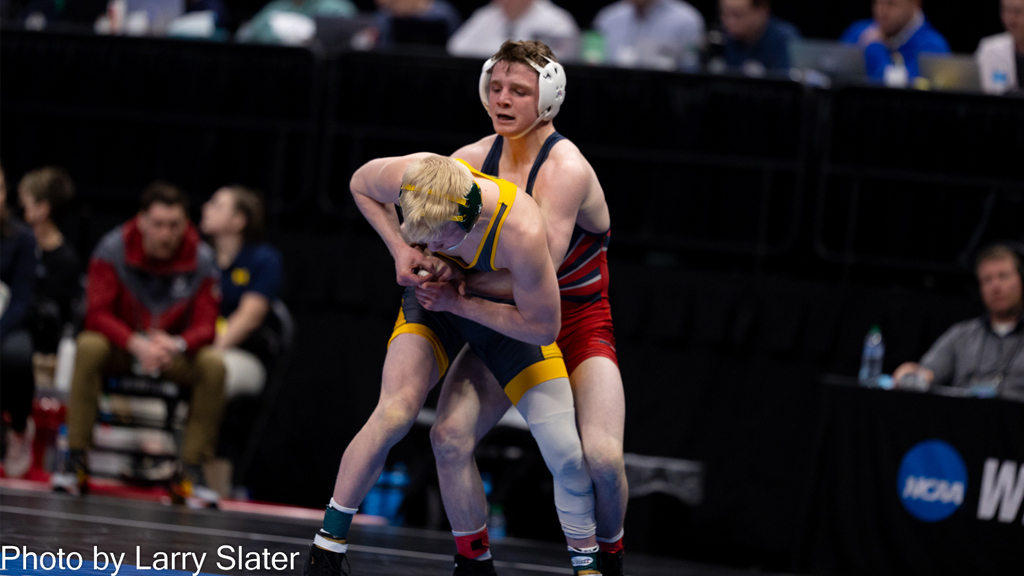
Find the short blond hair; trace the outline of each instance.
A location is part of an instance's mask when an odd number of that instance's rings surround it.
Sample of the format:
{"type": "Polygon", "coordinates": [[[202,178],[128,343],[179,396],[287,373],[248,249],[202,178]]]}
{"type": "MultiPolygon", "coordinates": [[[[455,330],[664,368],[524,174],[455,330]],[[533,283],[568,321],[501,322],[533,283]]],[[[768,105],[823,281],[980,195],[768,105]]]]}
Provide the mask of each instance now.
{"type": "Polygon", "coordinates": [[[469,169],[455,159],[438,155],[431,155],[409,165],[403,175],[400,202],[404,219],[404,236],[407,241],[414,244],[427,243],[441,236],[448,225],[458,225],[452,219],[459,214],[459,200],[466,198],[475,181],[469,169]]]}

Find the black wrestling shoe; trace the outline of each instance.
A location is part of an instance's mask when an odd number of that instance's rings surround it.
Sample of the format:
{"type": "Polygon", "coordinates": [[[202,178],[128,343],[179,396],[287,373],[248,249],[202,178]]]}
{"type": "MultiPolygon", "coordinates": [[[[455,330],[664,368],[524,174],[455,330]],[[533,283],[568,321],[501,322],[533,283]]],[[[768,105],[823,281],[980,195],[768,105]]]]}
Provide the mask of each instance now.
{"type": "Polygon", "coordinates": [[[455,554],[455,567],[454,576],[498,576],[494,566],[493,559],[481,560],[475,560],[464,557],[460,554],[455,554]]]}
{"type": "Polygon", "coordinates": [[[599,552],[600,569],[603,576],[624,576],[623,559],[624,551],[620,550],[619,552],[613,553],[599,552]]]}
{"type": "Polygon", "coordinates": [[[302,572],[302,576],[348,576],[350,573],[350,567],[347,560],[346,554],[326,550],[314,544],[310,544],[310,549],[304,566],[302,572]]]}

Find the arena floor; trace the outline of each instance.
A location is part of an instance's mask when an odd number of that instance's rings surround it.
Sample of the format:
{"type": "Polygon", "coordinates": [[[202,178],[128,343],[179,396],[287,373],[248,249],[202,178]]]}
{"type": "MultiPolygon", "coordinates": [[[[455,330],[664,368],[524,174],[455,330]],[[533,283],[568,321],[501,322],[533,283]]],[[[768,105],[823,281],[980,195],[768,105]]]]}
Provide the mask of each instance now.
{"type": "MultiPolygon", "coordinates": [[[[104,569],[101,554],[114,554],[121,559],[116,576],[181,576],[193,574],[299,574],[310,539],[320,522],[315,520],[222,510],[192,510],[150,502],[100,496],[82,498],[45,492],[0,488],[0,541],[4,548],[5,568],[0,574],[40,576],[114,574],[113,564],[104,569]],[[33,568],[31,555],[26,569],[19,554],[39,554],[43,565],[33,568]],[[64,568],[48,568],[63,552],[64,568]],[[206,557],[199,571],[195,563],[205,552],[206,557]]],[[[353,526],[349,555],[354,575],[411,574],[445,576],[452,574],[452,541],[448,533],[378,526],[353,526]]],[[[491,545],[501,576],[532,576],[540,574],[570,574],[564,548],[555,544],[508,538],[491,545]]],[[[651,576],[737,576],[748,572],[650,556],[628,555],[627,573],[651,576]]]]}

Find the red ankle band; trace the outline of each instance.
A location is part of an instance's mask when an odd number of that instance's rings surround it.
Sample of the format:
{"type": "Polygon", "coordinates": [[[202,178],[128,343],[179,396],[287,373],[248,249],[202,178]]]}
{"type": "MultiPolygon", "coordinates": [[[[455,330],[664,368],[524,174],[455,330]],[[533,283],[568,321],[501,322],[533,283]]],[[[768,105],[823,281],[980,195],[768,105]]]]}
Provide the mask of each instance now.
{"type": "Polygon", "coordinates": [[[479,557],[486,553],[489,549],[488,533],[486,527],[482,530],[472,534],[461,536],[455,536],[455,540],[458,553],[463,556],[470,559],[474,559],[479,557]]]}
{"type": "Polygon", "coordinates": [[[614,554],[620,552],[624,550],[623,539],[619,538],[617,541],[608,543],[604,542],[599,542],[600,551],[605,553],[614,554]]]}

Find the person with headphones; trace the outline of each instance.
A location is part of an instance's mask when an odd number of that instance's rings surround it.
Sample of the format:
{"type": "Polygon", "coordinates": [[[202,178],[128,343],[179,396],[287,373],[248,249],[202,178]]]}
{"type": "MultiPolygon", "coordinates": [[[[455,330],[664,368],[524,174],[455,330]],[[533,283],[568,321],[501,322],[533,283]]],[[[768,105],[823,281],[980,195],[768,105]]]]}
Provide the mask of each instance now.
{"type": "MultiPolygon", "coordinates": [[[[546,220],[548,244],[560,287],[562,328],[557,341],[569,372],[584,454],[594,484],[597,508],[597,538],[600,548],[601,570],[606,576],[621,574],[623,524],[628,493],[623,454],[625,410],[623,386],[618,367],[608,294],[609,276],[606,255],[610,237],[610,216],[604,192],[593,169],[576,146],[556,131],[552,123],[566,97],[566,74],[549,47],[538,41],[509,42],[484,64],[479,83],[480,97],[497,133],[460,149],[453,154],[482,172],[511,181],[534,198],[546,220]]],[[[502,417],[510,405],[507,399],[491,392],[493,377],[472,350],[466,350],[453,365],[438,402],[438,416],[431,433],[443,500],[457,542],[456,562],[473,570],[462,573],[488,575],[495,573],[487,545],[487,508],[483,485],[473,457],[475,445],[502,417]]],[[[469,274],[466,283],[469,291],[499,297],[509,295],[507,273],[469,274]]]]}
{"type": "Polygon", "coordinates": [[[982,251],[975,262],[982,300],[986,312],[983,316],[955,324],[936,341],[919,363],[907,362],[898,367],[893,376],[896,385],[906,387],[949,386],[968,390],[975,395],[995,396],[1024,401],[1024,294],[1022,294],[1021,253],[1009,244],[996,244],[982,251]]]}
{"type": "Polygon", "coordinates": [[[594,491],[583,457],[568,374],[556,341],[561,325],[558,282],[549,255],[544,219],[535,202],[514,184],[476,171],[466,162],[432,153],[372,160],[354,173],[350,186],[356,205],[384,240],[395,259],[397,282],[406,288],[385,361],[379,403],[369,419],[345,450],[321,530],[316,535],[302,573],[307,576],[335,576],[343,573],[349,527],[358,508],[381,473],[390,448],[409,432],[430,390],[442,378],[465,345],[479,357],[498,383],[489,392],[505,396],[522,413],[554,479],[554,498],[576,576],[598,575],[594,491]],[[488,298],[466,293],[463,270],[506,271],[512,299],[488,298]],[[399,225],[395,205],[400,205],[405,220],[399,225]]]}

